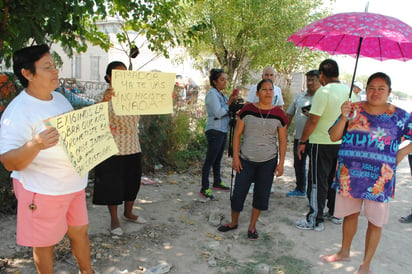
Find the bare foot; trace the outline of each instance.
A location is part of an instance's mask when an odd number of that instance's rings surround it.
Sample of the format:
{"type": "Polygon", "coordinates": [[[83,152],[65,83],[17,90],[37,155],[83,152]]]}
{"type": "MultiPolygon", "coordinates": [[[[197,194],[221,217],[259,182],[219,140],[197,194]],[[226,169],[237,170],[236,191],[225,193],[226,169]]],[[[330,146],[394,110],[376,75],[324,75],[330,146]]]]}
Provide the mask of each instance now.
{"type": "Polygon", "coordinates": [[[323,255],[321,256],[321,260],[325,263],[329,263],[343,261],[348,261],[350,260],[349,256],[345,256],[338,253],[334,254],[328,255],[323,255]]]}
{"type": "Polygon", "coordinates": [[[134,213],[130,213],[128,214],[124,214],[124,217],[131,220],[137,220],[138,218],[138,216],[133,214],[134,213]]]}
{"type": "Polygon", "coordinates": [[[120,223],[118,219],[116,220],[111,220],[111,230],[115,229],[119,227],[120,227],[120,223]]]}
{"type": "Polygon", "coordinates": [[[355,274],[372,274],[372,272],[369,268],[362,266],[360,266],[358,270],[358,271],[355,272],[355,274]]]}

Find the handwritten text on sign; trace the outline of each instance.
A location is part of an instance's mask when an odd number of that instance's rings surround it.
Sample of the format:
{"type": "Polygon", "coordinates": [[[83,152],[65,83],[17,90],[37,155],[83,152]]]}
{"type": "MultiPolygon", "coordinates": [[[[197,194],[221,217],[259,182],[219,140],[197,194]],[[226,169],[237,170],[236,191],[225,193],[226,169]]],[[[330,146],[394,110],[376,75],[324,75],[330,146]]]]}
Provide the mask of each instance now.
{"type": "Polygon", "coordinates": [[[116,115],[167,114],[173,112],[173,100],[172,95],[175,82],[175,74],[173,73],[152,72],[117,70],[112,70],[112,86],[114,90],[115,96],[112,97],[113,108],[116,115]]]}
{"type": "Polygon", "coordinates": [[[66,151],[74,167],[81,176],[85,175],[91,169],[104,160],[117,153],[118,149],[115,143],[109,127],[108,106],[108,102],[96,104],[49,119],[50,124],[57,129],[60,135],[60,139],[63,143],[66,151]]]}

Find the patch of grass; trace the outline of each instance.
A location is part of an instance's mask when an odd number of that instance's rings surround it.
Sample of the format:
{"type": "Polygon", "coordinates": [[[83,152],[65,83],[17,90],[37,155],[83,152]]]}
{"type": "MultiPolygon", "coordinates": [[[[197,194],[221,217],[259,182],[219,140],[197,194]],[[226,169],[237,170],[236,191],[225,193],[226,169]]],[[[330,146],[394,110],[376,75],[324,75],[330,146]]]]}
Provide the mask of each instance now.
{"type": "Polygon", "coordinates": [[[290,274],[300,274],[302,273],[309,274],[311,273],[310,269],[311,265],[307,262],[303,260],[297,259],[294,257],[289,255],[285,255],[277,258],[275,260],[276,267],[274,268],[278,271],[277,272],[281,271],[281,273],[290,274]]]}

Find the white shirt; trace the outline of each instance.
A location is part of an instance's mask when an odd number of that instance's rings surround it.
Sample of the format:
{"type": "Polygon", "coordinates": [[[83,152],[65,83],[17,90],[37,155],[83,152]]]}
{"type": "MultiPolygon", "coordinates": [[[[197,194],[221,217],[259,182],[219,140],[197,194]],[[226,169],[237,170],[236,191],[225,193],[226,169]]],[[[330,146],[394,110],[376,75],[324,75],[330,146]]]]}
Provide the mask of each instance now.
{"type": "MultiPolygon", "coordinates": [[[[29,141],[35,136],[46,129],[43,120],[72,110],[73,108],[64,96],[56,92],[52,92],[52,100],[48,101],[43,101],[29,95],[24,89],[8,106],[2,115],[0,126],[0,154],[19,148],[29,141]]],[[[63,145],[60,141],[58,144],[50,148],[40,151],[30,164],[21,171],[13,171],[11,177],[20,181],[25,189],[36,193],[48,195],[62,195],[76,192],[85,188],[87,184],[87,175],[82,177],[79,176],[71,163],[64,149],[63,145]]]]}
{"type": "Polygon", "coordinates": [[[301,138],[304,127],[308,118],[309,112],[311,105],[313,96],[308,93],[306,91],[301,93],[297,94],[294,100],[289,106],[286,112],[286,113],[290,115],[295,116],[295,139],[299,139],[301,138]]]}
{"type": "MultiPolygon", "coordinates": [[[[284,104],[284,103],[281,90],[280,88],[274,85],[274,96],[272,100],[272,104],[276,106],[276,105],[283,106],[284,104]]],[[[251,103],[255,103],[259,101],[259,99],[256,95],[257,87],[257,85],[256,85],[251,88],[247,97],[246,101],[251,103]]]]}

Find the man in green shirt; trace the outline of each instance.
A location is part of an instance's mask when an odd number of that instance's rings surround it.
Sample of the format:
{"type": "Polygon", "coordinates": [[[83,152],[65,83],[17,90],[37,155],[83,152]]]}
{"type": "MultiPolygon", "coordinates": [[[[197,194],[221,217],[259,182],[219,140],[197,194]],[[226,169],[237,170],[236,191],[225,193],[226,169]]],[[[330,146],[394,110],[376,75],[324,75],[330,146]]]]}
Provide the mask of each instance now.
{"type": "Polygon", "coordinates": [[[328,130],[336,120],[340,114],[340,107],[344,101],[348,100],[349,93],[350,89],[339,81],[339,72],[338,65],[334,60],[326,59],[319,65],[320,77],[320,81],[323,87],[319,88],[313,97],[311,109],[300,140],[298,150],[298,155],[301,155],[305,150],[307,140],[311,145],[309,156],[308,189],[307,191],[310,205],[310,209],[305,219],[296,221],[296,227],[300,229],[320,231],[324,231],[324,218],[326,217],[335,223],[340,224],[342,220],[334,217],[335,191],[331,190],[330,188],[335,172],[340,141],[336,142],[332,142],[329,137],[328,130]],[[324,214],[324,210],[326,199],[328,202],[328,212],[324,214]]]}

